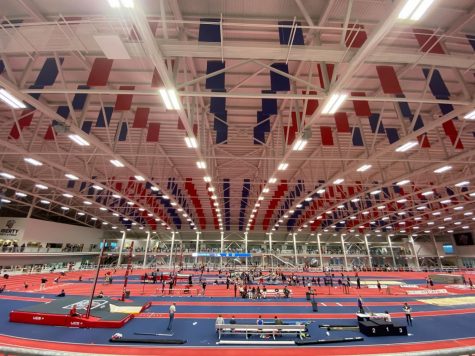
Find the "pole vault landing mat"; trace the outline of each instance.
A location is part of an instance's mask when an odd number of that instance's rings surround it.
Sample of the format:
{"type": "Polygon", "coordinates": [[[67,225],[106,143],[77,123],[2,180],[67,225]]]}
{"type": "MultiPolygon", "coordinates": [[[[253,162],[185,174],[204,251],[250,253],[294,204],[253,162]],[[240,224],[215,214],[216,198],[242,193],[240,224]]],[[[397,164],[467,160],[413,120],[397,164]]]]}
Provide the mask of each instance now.
{"type": "Polygon", "coordinates": [[[133,318],[135,314],[142,312],[150,307],[152,303],[140,304],[132,302],[124,302],[108,298],[94,299],[91,308],[90,318],[85,318],[87,307],[90,300],[83,297],[66,297],[47,303],[40,303],[16,310],[10,311],[10,322],[71,327],[88,328],[120,328],[133,318]],[[70,310],[75,304],[78,316],[70,316],[70,310]]]}

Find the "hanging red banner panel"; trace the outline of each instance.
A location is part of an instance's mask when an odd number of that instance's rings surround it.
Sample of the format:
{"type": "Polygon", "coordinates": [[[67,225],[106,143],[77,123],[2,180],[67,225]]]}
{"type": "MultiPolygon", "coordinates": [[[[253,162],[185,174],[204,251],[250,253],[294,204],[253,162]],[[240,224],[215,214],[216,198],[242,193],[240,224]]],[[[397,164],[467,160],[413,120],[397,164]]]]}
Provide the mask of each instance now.
{"type": "Polygon", "coordinates": [[[327,146],[333,146],[334,144],[333,140],[332,131],[331,127],[323,126],[321,126],[320,129],[321,137],[322,141],[322,145],[327,146]]]}
{"type": "Polygon", "coordinates": [[[395,70],[392,66],[376,66],[376,68],[381,84],[384,93],[389,94],[401,94],[402,92],[395,70]]]}
{"type": "Polygon", "coordinates": [[[349,125],[347,114],[344,112],[338,112],[334,114],[337,131],[339,133],[350,133],[351,131],[349,125]]]}
{"type": "MultiPolygon", "coordinates": [[[[353,100],[353,104],[356,115],[359,116],[369,117],[372,114],[369,105],[368,101],[364,100],[353,100]]],[[[364,92],[351,92],[351,96],[359,96],[363,97],[366,96],[364,92]]]]}
{"type": "Polygon", "coordinates": [[[146,140],[148,142],[158,142],[159,139],[160,125],[159,123],[150,123],[148,128],[146,140]]]}
{"type": "MultiPolygon", "coordinates": [[[[114,110],[122,111],[126,111],[130,110],[132,103],[133,95],[131,94],[118,94],[116,100],[115,107],[114,105],[114,110]]],[[[135,86],[120,86],[119,89],[122,90],[126,90],[130,91],[135,89],[135,86]]]]}
{"type": "Polygon", "coordinates": [[[109,76],[112,68],[113,60],[105,58],[96,58],[92,66],[87,83],[87,85],[91,87],[100,86],[106,86],[108,81],[109,76]]]}
{"type": "Polygon", "coordinates": [[[348,29],[346,32],[345,39],[345,43],[346,47],[353,48],[361,48],[367,39],[367,35],[365,30],[364,29],[364,25],[352,24],[348,24],[349,31],[348,29]]]}
{"type": "Polygon", "coordinates": [[[446,54],[442,47],[440,41],[440,36],[435,36],[433,30],[417,29],[413,29],[414,35],[420,46],[421,52],[426,52],[438,54],[446,54]]]}
{"type": "Polygon", "coordinates": [[[150,108],[144,108],[140,107],[142,108],[137,108],[135,115],[133,124],[132,128],[144,128],[147,126],[148,118],[150,112],[150,108]]]}

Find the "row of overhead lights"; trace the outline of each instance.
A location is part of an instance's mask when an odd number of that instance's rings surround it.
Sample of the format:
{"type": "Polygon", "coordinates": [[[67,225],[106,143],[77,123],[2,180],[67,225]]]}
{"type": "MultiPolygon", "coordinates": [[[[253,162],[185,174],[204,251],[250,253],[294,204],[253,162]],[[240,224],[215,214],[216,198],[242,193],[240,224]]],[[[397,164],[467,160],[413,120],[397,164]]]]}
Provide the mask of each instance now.
{"type": "MultiPolygon", "coordinates": [[[[434,170],[433,172],[437,174],[441,174],[446,172],[452,169],[453,167],[449,165],[445,165],[434,170]]],[[[372,168],[372,164],[365,164],[356,169],[357,172],[365,172],[371,168],[372,168]]],[[[338,178],[333,181],[334,186],[340,184],[344,182],[344,178],[338,178]]],[[[403,180],[395,184],[401,186],[406,184],[410,182],[409,180],[403,180]]],[[[459,183],[454,186],[460,187],[464,185],[468,185],[470,182],[464,181],[459,183]]],[[[317,194],[323,194],[326,189],[322,188],[317,190],[317,194]]],[[[369,193],[375,195],[381,193],[381,190],[376,190],[369,193]]],[[[310,195],[303,199],[306,201],[310,201],[313,199],[310,195]]],[[[301,202],[299,202],[296,207],[297,208],[301,207],[301,202]]],[[[395,150],[399,152],[403,152],[397,149],[395,150]]],[[[277,223],[275,227],[279,227],[277,223]]],[[[431,194],[426,192],[425,194],[431,194]]],[[[351,201],[355,202],[354,199],[351,201]]]]}
{"type": "MultiPolygon", "coordinates": [[[[27,157],[24,161],[35,166],[42,166],[43,163],[33,158],[27,157]]],[[[0,172],[0,176],[5,179],[12,180],[17,178],[13,175],[5,172],[0,172]]],[[[64,176],[71,180],[77,180],[80,178],[72,174],[68,173],[64,176]]],[[[47,190],[48,186],[38,183],[34,186],[40,190],[47,190]]],[[[45,199],[41,199],[39,202],[44,205],[49,205],[51,202],[45,199]]],[[[19,197],[25,197],[28,195],[19,191],[14,194],[19,197]]],[[[103,190],[104,188],[98,185],[93,185],[92,188],[99,191],[103,190]]],[[[67,198],[73,198],[74,196],[68,193],[65,193],[61,195],[67,198]]],[[[82,202],[85,205],[92,205],[93,203],[86,200],[82,202]]],[[[71,208],[64,206],[60,207],[63,211],[67,211],[71,208]]],[[[143,177],[139,176],[134,177],[139,181],[144,181],[143,177]]],[[[170,227],[166,223],[162,222],[162,226],[166,226],[166,229],[170,230],[170,227]]],[[[123,198],[119,195],[114,193],[113,197],[118,199],[123,198]]],[[[157,191],[160,189],[156,186],[152,186],[151,190],[157,191]]],[[[10,200],[4,198],[2,201],[4,203],[10,203],[10,200]]],[[[102,207],[99,209],[102,211],[106,211],[109,209],[102,207]]],[[[169,199],[169,197],[163,194],[162,198],[169,199]]],[[[82,216],[86,213],[78,212],[78,215],[82,216]]],[[[130,201],[126,203],[129,205],[135,205],[130,201]]],[[[113,213],[114,216],[119,217],[119,213],[113,213]]],[[[91,220],[98,220],[94,216],[91,220]]],[[[144,211],[145,209],[141,208],[138,210],[144,211]]],[[[128,221],[128,219],[124,217],[124,221],[128,221]]],[[[148,216],[153,216],[153,214],[149,213],[148,216]]],[[[155,221],[160,221],[160,219],[156,218],[155,221]]]]}
{"type": "MultiPolygon", "coordinates": [[[[470,184],[470,181],[463,181],[454,185],[457,187],[462,187],[470,184]]],[[[404,180],[397,183],[397,185],[401,186],[406,184],[410,182],[409,180],[404,180]]],[[[427,196],[433,194],[433,191],[428,191],[421,193],[422,195],[427,196]]],[[[380,194],[382,190],[375,190],[369,193],[375,195],[380,194]]],[[[443,204],[450,204],[452,200],[444,200],[440,202],[443,204]]],[[[314,220],[311,220],[303,225],[304,228],[308,227],[307,223],[308,224],[314,223],[314,220]]],[[[398,203],[403,203],[407,202],[407,199],[401,199],[396,201],[398,203]]],[[[322,194],[325,192],[324,188],[317,191],[318,194],[322,194]]],[[[350,201],[355,203],[359,201],[359,198],[354,198],[350,201]]],[[[377,207],[377,209],[382,210],[387,206],[382,205],[377,207]]],[[[423,210],[427,208],[424,206],[420,206],[415,209],[423,210]]],[[[345,205],[339,205],[336,209],[343,209],[345,205]]],[[[463,207],[456,207],[453,209],[458,210],[464,209],[463,207]]],[[[365,215],[369,214],[369,211],[363,211],[362,214],[365,215]]],[[[275,227],[280,226],[277,222],[272,231],[275,231],[275,227]]],[[[309,201],[313,198],[308,197],[304,200],[309,201]]],[[[332,211],[327,211],[326,213],[331,215],[332,211]]],[[[279,223],[283,223],[283,219],[279,219],[279,223]]],[[[475,196],[475,193],[470,193],[470,196],[475,196]]],[[[350,219],[355,219],[355,216],[350,216],[350,219]]],[[[318,220],[322,218],[321,214],[317,219],[318,220]]],[[[288,215],[284,215],[284,218],[288,218],[288,215]]],[[[384,220],[390,219],[386,217],[382,219],[384,220]]],[[[294,213],[294,210],[291,210],[290,213],[294,213]]],[[[297,209],[302,206],[297,205],[297,209]]],[[[472,213],[468,213],[464,215],[468,215],[472,213]]],[[[435,213],[432,215],[437,215],[435,213]]],[[[302,229],[297,230],[301,231],[302,229]]],[[[438,216],[440,213],[437,214],[438,216]]],[[[398,214],[401,215],[401,213],[398,214]]]]}
{"type": "MultiPolygon", "coordinates": [[[[467,180],[456,184],[456,186],[464,186],[470,184],[467,180]]],[[[452,200],[444,200],[439,203],[446,204],[450,204],[452,200]]],[[[424,210],[428,207],[421,205],[423,206],[416,207],[417,210],[424,210]]],[[[462,206],[454,207],[454,210],[462,210],[465,208],[462,206]]],[[[396,202],[399,203],[403,203],[407,202],[407,199],[401,199],[396,202]]],[[[471,212],[466,212],[463,216],[470,216],[474,214],[471,212]]],[[[441,212],[435,212],[431,214],[435,216],[441,215],[441,212]]],[[[382,205],[377,207],[379,210],[383,210],[386,207],[382,205]]],[[[370,211],[363,211],[361,215],[368,215],[370,211]]],[[[398,212],[398,215],[405,215],[407,212],[398,212]]],[[[449,217],[444,219],[445,222],[453,219],[449,217]]],[[[380,191],[373,191],[374,195],[380,193],[380,191]]],[[[345,208],[343,205],[336,207],[339,209],[345,208]]],[[[350,216],[349,219],[356,219],[356,216],[350,216]]],[[[390,217],[383,217],[382,220],[388,220],[390,217]]],[[[415,217],[414,220],[421,220],[421,217],[415,217]]],[[[315,219],[319,220],[322,219],[322,216],[319,216],[315,219]]],[[[470,194],[470,196],[475,197],[475,192],[470,194]]],[[[326,214],[331,214],[333,211],[327,211],[326,214]]],[[[313,223],[314,221],[313,219],[307,223],[313,223]]],[[[305,224],[302,226],[305,228],[309,225],[305,224]]],[[[428,225],[433,225],[433,222],[429,222],[428,225]]],[[[387,226],[386,229],[391,229],[391,226],[387,226]]],[[[354,199],[351,201],[359,201],[359,199],[354,199]]],[[[459,225],[462,223],[458,222],[454,225],[459,225]]],[[[343,220],[338,223],[345,223],[343,220]]],[[[419,229],[419,227],[414,227],[414,229],[419,229]]],[[[370,222],[371,224],[375,224],[375,222],[370,222]]],[[[359,228],[365,228],[364,225],[359,228]]],[[[475,221],[475,217],[471,219],[475,221]]],[[[302,232],[302,229],[297,230],[302,232]]],[[[424,195],[430,195],[429,193],[424,195]]],[[[462,227],[465,229],[466,227],[462,227]]],[[[331,227],[337,227],[336,226],[331,227]]]]}

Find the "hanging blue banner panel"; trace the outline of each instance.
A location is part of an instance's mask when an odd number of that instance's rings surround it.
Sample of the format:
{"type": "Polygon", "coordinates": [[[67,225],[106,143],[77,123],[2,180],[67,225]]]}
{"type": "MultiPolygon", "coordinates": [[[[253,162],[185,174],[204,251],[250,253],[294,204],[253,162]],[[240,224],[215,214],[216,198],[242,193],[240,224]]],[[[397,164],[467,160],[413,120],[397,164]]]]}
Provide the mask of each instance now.
{"type": "Polygon", "coordinates": [[[104,110],[100,109],[96,123],[96,127],[102,127],[102,128],[106,127],[106,122],[107,120],[107,126],[109,126],[111,118],[113,111],[113,107],[104,107],[104,110]],[[105,112],[106,118],[106,120],[105,121],[104,118],[103,112],[105,112]]]}
{"type": "Polygon", "coordinates": [[[198,39],[198,41],[203,42],[221,42],[220,23],[219,25],[220,19],[212,18],[201,18],[200,21],[198,39]],[[215,21],[218,24],[210,24],[215,21]]]}
{"type": "MultiPolygon", "coordinates": [[[[35,85],[40,86],[46,86],[53,85],[55,81],[59,71],[58,67],[57,67],[55,58],[47,58],[35,82],[35,85]]],[[[60,58],[59,61],[61,65],[65,58],[60,58]]]]}
{"type": "MultiPolygon", "coordinates": [[[[206,78],[206,82],[205,87],[207,89],[219,91],[220,90],[225,90],[225,73],[214,75],[210,77],[206,78]]],[[[225,62],[220,61],[216,61],[209,60],[207,63],[207,67],[206,74],[210,74],[217,71],[221,70],[225,68],[225,62]]]]}
{"type": "Polygon", "coordinates": [[[351,129],[353,133],[352,136],[352,142],[354,146],[364,146],[363,140],[360,129],[359,127],[355,127],[351,129]]]}
{"type": "Polygon", "coordinates": [[[386,133],[388,140],[390,144],[397,142],[399,140],[399,136],[397,128],[386,128],[386,133]]]}
{"type": "MultiPolygon", "coordinates": [[[[270,74],[271,83],[271,87],[272,91],[289,91],[290,89],[290,79],[280,74],[273,71],[271,71],[270,74]]],[[[289,73],[288,66],[286,63],[275,63],[270,66],[278,70],[287,74],[289,73]]]]}
{"type": "Polygon", "coordinates": [[[304,40],[303,33],[300,22],[296,22],[294,28],[292,32],[292,26],[294,25],[293,21],[279,21],[279,40],[281,45],[290,45],[291,40],[292,36],[293,31],[293,37],[292,45],[304,45],[304,40]]]}
{"type": "MultiPolygon", "coordinates": [[[[79,93],[75,94],[73,98],[72,105],[73,109],[77,111],[81,111],[84,107],[87,96],[87,94],[86,94],[79,93]]],[[[85,85],[80,85],[76,88],[80,90],[85,90],[89,89],[89,86],[85,85]]]]}

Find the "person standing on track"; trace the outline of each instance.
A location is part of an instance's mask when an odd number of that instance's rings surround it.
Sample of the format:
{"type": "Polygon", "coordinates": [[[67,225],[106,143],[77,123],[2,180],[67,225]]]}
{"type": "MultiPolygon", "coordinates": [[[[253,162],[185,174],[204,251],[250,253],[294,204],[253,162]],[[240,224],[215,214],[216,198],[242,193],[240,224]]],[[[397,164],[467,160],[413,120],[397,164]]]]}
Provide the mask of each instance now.
{"type": "Polygon", "coordinates": [[[238,287],[237,286],[237,282],[235,282],[234,285],[234,296],[236,299],[237,295],[237,291],[238,287]]]}
{"type": "Polygon", "coordinates": [[[403,310],[405,314],[406,317],[406,321],[408,326],[412,326],[412,318],[411,314],[412,310],[410,306],[406,303],[404,303],[403,310]]]}
{"type": "Polygon", "coordinates": [[[377,287],[380,294],[382,291],[382,289],[380,288],[382,288],[380,283],[378,279],[377,283],[377,287]]]}
{"type": "Polygon", "coordinates": [[[357,284],[357,289],[361,289],[361,281],[359,275],[356,280],[357,284]]]}
{"type": "Polygon", "coordinates": [[[44,290],[46,287],[47,279],[43,277],[44,278],[41,278],[40,290],[44,290]]]}
{"type": "Polygon", "coordinates": [[[172,326],[176,310],[176,303],[174,303],[170,306],[169,311],[169,323],[167,329],[169,331],[173,330],[172,329],[172,326]]]}

